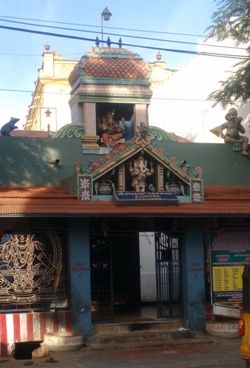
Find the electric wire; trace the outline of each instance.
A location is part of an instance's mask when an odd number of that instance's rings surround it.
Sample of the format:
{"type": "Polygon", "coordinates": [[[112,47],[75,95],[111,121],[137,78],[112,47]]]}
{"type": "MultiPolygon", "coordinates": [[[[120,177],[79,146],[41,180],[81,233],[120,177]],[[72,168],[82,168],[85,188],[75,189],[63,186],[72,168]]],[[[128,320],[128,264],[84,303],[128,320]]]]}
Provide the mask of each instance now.
{"type": "MultiPolygon", "coordinates": [[[[105,28],[110,29],[122,30],[129,31],[139,32],[148,33],[153,34],[151,33],[160,34],[165,34],[181,36],[196,37],[207,37],[206,35],[194,34],[185,33],[171,32],[163,31],[149,30],[141,29],[118,27],[105,26],[105,28]]],[[[96,28],[100,28],[102,26],[98,25],[90,25],[79,23],[66,22],[51,20],[38,19],[30,18],[18,17],[12,16],[0,15],[1,18],[16,19],[22,20],[37,21],[41,21],[45,23],[62,24],[67,25],[80,26],[96,28]]]]}
{"type": "MultiPolygon", "coordinates": [[[[207,56],[216,57],[228,58],[245,60],[249,60],[249,56],[239,55],[227,54],[221,53],[223,54],[208,52],[203,52],[188,50],[173,49],[160,47],[150,46],[141,45],[137,44],[122,43],[123,46],[154,50],[172,52],[188,54],[193,55],[207,56]]],[[[36,34],[56,37],[72,39],[84,41],[94,42],[98,41],[96,39],[76,36],[70,35],[61,34],[49,32],[46,32],[24,28],[15,27],[11,27],[0,25],[0,28],[9,30],[36,34]]],[[[120,42],[112,42],[110,43],[115,45],[120,46],[120,42]]]]}
{"type": "MultiPolygon", "coordinates": [[[[157,97],[152,96],[150,101],[182,101],[199,102],[203,102],[216,101],[213,99],[204,99],[194,98],[168,97],[157,97]]],[[[35,92],[31,90],[16,89],[4,88],[0,88],[0,93],[3,92],[25,93],[29,93],[33,94],[35,92]]],[[[48,95],[68,95],[68,93],[64,92],[53,92],[44,91],[40,92],[37,92],[36,95],[41,95],[39,96],[48,95]]],[[[250,100],[243,101],[243,99],[242,102],[246,103],[250,103],[250,100]]],[[[71,96],[77,96],[77,94],[72,93],[71,96]]],[[[241,100],[236,100],[240,102],[241,100]]]]}
{"type": "MultiPolygon", "coordinates": [[[[221,48],[225,49],[226,48],[230,49],[247,50],[243,47],[225,46],[213,44],[207,44],[194,42],[175,40],[167,39],[163,39],[148,37],[136,36],[124,34],[112,33],[102,32],[103,35],[114,36],[130,38],[141,40],[153,41],[164,42],[180,44],[197,46],[210,47],[221,48]]],[[[91,31],[82,29],[78,29],[65,27],[50,26],[41,24],[35,24],[27,22],[14,21],[10,20],[2,19],[0,16],[0,21],[8,22],[18,24],[26,25],[44,28],[48,28],[60,30],[66,30],[78,32],[93,33],[97,34],[96,33],[96,31],[91,31]]]]}

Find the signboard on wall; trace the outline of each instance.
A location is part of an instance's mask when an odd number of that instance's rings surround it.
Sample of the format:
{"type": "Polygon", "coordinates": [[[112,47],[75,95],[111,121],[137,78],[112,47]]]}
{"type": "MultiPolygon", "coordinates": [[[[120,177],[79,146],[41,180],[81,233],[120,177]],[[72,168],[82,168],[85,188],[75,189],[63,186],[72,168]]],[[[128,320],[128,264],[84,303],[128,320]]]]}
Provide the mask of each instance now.
{"type": "Polygon", "coordinates": [[[242,301],[242,274],[244,269],[244,265],[250,263],[250,232],[242,231],[221,231],[216,234],[211,243],[211,267],[213,303],[220,303],[234,305],[240,305],[242,301]]]}
{"type": "Polygon", "coordinates": [[[161,205],[170,204],[177,204],[179,201],[178,197],[173,193],[159,192],[115,192],[114,194],[114,198],[117,202],[129,204],[134,203],[144,203],[148,204],[152,202],[154,204],[163,204],[161,205]]]}

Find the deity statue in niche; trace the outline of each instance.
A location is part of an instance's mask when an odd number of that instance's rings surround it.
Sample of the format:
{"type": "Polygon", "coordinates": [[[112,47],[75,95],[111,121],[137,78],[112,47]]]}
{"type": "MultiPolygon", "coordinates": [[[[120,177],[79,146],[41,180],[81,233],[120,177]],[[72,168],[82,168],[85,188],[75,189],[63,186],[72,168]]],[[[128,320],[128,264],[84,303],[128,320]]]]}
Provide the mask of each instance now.
{"type": "Polygon", "coordinates": [[[111,146],[111,147],[115,146],[120,143],[121,143],[121,140],[124,136],[124,126],[121,121],[120,123],[115,121],[114,116],[114,110],[107,112],[102,118],[100,125],[101,134],[102,142],[103,142],[105,146],[111,146]]]}
{"type": "Polygon", "coordinates": [[[129,169],[130,175],[132,179],[132,186],[136,192],[146,192],[147,178],[150,176],[154,173],[153,163],[151,161],[149,167],[148,166],[148,161],[142,156],[144,155],[140,155],[137,159],[132,162],[129,163],[129,169]]]}
{"type": "Polygon", "coordinates": [[[114,109],[105,113],[102,117],[97,119],[97,130],[100,137],[103,145],[107,147],[112,147],[124,142],[130,139],[134,136],[134,114],[128,119],[129,112],[123,112],[125,113],[124,117],[121,112],[117,111],[117,113],[114,109]],[[117,119],[116,115],[120,115],[121,117],[117,119]]]}

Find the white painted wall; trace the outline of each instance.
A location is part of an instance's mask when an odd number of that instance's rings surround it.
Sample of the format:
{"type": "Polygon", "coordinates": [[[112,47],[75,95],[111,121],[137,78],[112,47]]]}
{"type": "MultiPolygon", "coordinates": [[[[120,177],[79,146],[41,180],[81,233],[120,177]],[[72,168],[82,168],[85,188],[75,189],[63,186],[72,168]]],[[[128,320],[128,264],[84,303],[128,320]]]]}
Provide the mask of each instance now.
{"type": "MultiPolygon", "coordinates": [[[[185,66],[172,75],[167,81],[154,90],[151,102],[149,108],[149,124],[163,129],[189,139],[195,142],[205,142],[224,143],[223,139],[217,137],[209,130],[225,122],[225,116],[230,106],[225,109],[219,105],[213,106],[215,102],[207,100],[209,94],[218,88],[220,81],[226,80],[232,72],[234,66],[240,59],[197,55],[185,66]]],[[[201,41],[197,51],[202,52],[220,53],[238,55],[247,55],[241,47],[246,47],[246,45],[237,45],[230,40],[219,42],[213,40],[201,41]],[[227,45],[234,48],[226,48],[227,45]],[[222,48],[216,46],[224,46],[222,48]]],[[[243,124],[246,130],[246,134],[250,139],[250,123],[249,119],[250,109],[250,101],[244,105],[239,104],[234,106],[238,109],[239,116],[243,117],[243,124]]]]}
{"type": "Polygon", "coordinates": [[[140,269],[141,291],[141,302],[152,302],[156,301],[156,281],[155,258],[155,239],[154,232],[145,232],[139,234],[139,239],[140,261],[140,269]]]}

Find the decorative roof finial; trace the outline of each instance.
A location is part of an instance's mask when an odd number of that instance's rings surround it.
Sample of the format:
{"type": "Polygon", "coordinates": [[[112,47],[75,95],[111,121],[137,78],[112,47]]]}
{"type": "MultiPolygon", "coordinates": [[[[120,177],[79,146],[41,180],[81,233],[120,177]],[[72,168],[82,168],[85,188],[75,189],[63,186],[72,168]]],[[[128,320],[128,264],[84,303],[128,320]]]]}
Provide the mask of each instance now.
{"type": "Polygon", "coordinates": [[[111,45],[111,42],[110,37],[108,37],[107,42],[108,47],[112,46],[111,45]]]}
{"type": "Polygon", "coordinates": [[[49,51],[50,50],[50,46],[51,45],[48,44],[44,45],[44,47],[45,51],[49,51]]]}
{"type": "Polygon", "coordinates": [[[100,41],[98,37],[96,37],[96,42],[95,42],[97,47],[99,47],[100,43],[100,41]]]}
{"type": "Polygon", "coordinates": [[[162,57],[160,52],[158,50],[158,53],[156,54],[156,58],[159,62],[160,61],[162,57]]]}

